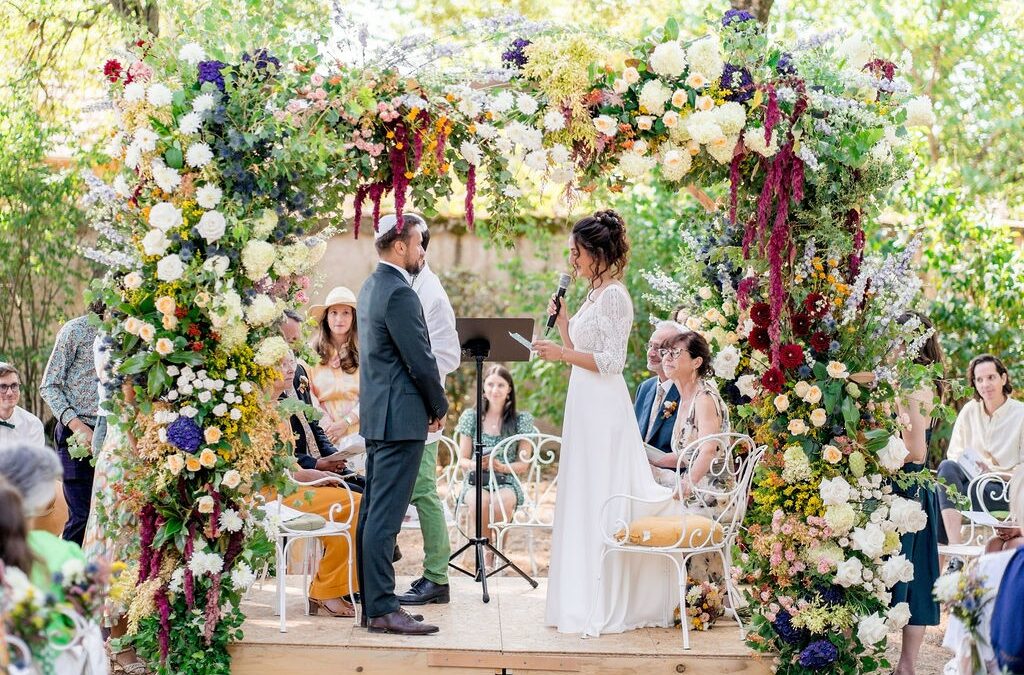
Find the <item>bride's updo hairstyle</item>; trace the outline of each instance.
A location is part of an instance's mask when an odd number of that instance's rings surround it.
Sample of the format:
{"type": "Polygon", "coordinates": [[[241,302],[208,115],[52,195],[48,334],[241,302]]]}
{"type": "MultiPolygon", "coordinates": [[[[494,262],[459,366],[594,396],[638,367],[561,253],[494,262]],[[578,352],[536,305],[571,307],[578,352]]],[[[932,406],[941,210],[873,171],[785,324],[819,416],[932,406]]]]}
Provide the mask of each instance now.
{"type": "Polygon", "coordinates": [[[583,218],[574,225],[571,232],[575,245],[587,251],[596,261],[596,269],[591,284],[598,278],[603,278],[609,271],[612,278],[619,277],[627,264],[629,253],[629,244],[627,240],[624,221],[618,213],[613,210],[603,210],[583,218]]]}

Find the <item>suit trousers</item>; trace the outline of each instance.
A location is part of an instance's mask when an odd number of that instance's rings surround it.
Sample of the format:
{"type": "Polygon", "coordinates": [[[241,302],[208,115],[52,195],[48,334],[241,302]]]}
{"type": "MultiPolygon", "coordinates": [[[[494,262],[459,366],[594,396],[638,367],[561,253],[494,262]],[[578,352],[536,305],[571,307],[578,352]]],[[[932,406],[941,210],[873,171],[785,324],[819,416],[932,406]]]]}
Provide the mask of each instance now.
{"type": "Polygon", "coordinates": [[[424,441],[384,441],[367,439],[366,483],[360,506],[357,534],[357,569],[364,613],[369,618],[376,618],[396,611],[401,607],[395,592],[395,578],[393,560],[395,543],[412,496],[424,449],[424,441]]]}
{"type": "Polygon", "coordinates": [[[68,519],[63,531],[62,538],[80,545],[83,543],[85,531],[91,507],[94,470],[88,459],[72,459],[68,450],[68,441],[73,434],[70,428],[57,422],[54,432],[54,443],[64,470],[63,491],[68,510],[68,519]]]}

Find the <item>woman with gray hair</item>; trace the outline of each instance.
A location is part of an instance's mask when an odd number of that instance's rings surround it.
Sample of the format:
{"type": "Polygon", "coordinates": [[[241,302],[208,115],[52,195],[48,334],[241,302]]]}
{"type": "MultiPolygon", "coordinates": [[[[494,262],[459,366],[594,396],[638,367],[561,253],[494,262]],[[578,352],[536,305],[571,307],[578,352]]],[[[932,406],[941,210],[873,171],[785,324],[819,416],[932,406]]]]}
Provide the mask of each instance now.
{"type": "Polygon", "coordinates": [[[38,588],[49,590],[59,596],[61,586],[53,582],[53,576],[68,560],[86,561],[78,544],[62,540],[49,532],[36,528],[36,519],[47,512],[53,505],[56,499],[56,486],[63,473],[61,465],[54,451],[44,446],[23,444],[15,444],[0,448],[0,475],[20,493],[24,515],[29,532],[27,539],[29,547],[37,561],[32,567],[30,579],[38,588]]]}

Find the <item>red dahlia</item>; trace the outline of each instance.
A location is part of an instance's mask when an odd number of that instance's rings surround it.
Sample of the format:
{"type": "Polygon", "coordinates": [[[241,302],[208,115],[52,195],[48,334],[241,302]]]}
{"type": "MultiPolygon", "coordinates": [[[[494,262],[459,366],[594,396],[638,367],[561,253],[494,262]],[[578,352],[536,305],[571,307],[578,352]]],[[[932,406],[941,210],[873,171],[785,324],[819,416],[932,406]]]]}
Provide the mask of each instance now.
{"type": "Polygon", "coordinates": [[[771,367],[762,375],[761,384],[766,390],[776,394],[781,392],[784,384],[784,376],[781,370],[777,367],[771,367]]]}
{"type": "Polygon", "coordinates": [[[812,292],[805,297],[804,302],[804,309],[814,318],[821,318],[828,312],[828,304],[823,295],[817,292],[812,292]]]}
{"type": "Polygon", "coordinates": [[[113,83],[118,82],[122,71],[122,65],[115,59],[111,59],[105,62],[103,71],[108,80],[113,83]]]}
{"type": "Polygon", "coordinates": [[[751,331],[748,338],[748,341],[752,348],[763,352],[767,353],[770,347],[770,339],[767,328],[759,326],[755,326],[751,331]]]}
{"type": "Polygon", "coordinates": [[[831,337],[825,332],[818,331],[812,334],[809,341],[811,346],[814,351],[821,353],[827,352],[831,343],[831,337]]]}
{"type": "Polygon", "coordinates": [[[807,335],[810,330],[810,327],[812,319],[808,314],[802,312],[791,316],[791,323],[794,334],[799,337],[803,337],[807,335]]]}
{"type": "Polygon", "coordinates": [[[796,368],[803,364],[804,360],[803,348],[799,345],[790,343],[782,346],[780,350],[780,360],[783,366],[790,369],[796,368]]]}
{"type": "Polygon", "coordinates": [[[768,327],[771,319],[771,310],[768,303],[760,302],[754,304],[751,308],[750,316],[751,318],[757,326],[768,327]]]}

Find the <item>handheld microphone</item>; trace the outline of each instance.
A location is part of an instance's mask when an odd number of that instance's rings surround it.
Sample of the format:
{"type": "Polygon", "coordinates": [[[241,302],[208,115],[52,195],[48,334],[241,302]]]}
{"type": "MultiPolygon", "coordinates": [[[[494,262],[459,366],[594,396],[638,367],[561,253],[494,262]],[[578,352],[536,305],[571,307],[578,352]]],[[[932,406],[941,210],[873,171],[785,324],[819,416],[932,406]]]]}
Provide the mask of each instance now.
{"type": "Polygon", "coordinates": [[[556,314],[549,315],[546,326],[545,337],[555,324],[557,314],[560,310],[561,304],[561,300],[565,295],[568,287],[571,281],[570,275],[564,273],[560,275],[557,290],[555,296],[555,304],[556,314]]]}

